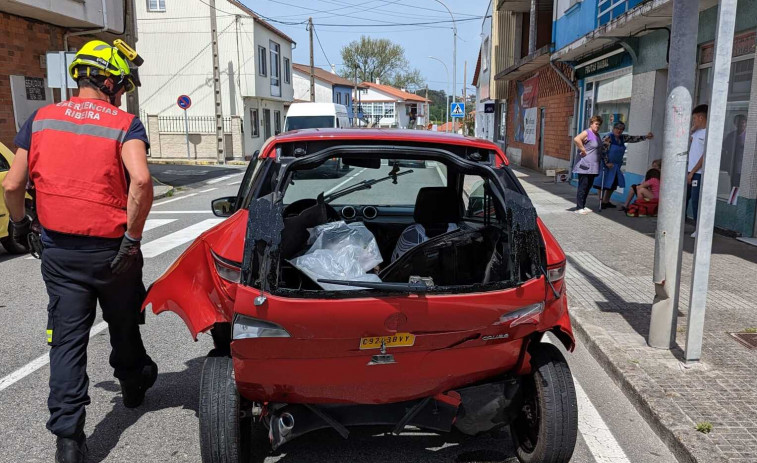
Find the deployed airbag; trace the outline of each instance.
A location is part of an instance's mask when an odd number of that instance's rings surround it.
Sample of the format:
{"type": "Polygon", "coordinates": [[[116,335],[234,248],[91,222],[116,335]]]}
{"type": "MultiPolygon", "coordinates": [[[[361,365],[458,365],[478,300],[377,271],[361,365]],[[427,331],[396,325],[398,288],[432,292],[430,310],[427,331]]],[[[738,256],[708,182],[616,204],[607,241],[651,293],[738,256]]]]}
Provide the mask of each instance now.
{"type": "Polygon", "coordinates": [[[355,281],[382,282],[376,274],[367,273],[382,262],[381,254],[374,236],[360,221],[348,224],[343,221],[337,221],[324,224],[308,229],[310,235],[308,241],[309,249],[303,254],[289,261],[292,265],[305,274],[325,290],[356,290],[352,287],[322,283],[318,283],[318,279],[333,279],[355,281]]]}

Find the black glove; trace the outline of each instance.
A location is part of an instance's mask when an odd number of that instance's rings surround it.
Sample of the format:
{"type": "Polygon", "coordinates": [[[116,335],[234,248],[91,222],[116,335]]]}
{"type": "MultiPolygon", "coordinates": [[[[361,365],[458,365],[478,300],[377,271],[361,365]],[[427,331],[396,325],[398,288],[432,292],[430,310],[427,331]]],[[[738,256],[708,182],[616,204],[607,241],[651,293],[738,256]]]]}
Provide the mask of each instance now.
{"type": "Polygon", "coordinates": [[[114,274],[122,274],[127,271],[140,260],[140,241],[134,240],[125,234],[122,240],[118,253],[110,265],[111,269],[114,274]]]}
{"type": "Polygon", "coordinates": [[[9,233],[15,243],[22,245],[26,247],[27,245],[27,237],[31,231],[31,227],[32,221],[29,216],[25,216],[21,221],[15,222],[11,220],[9,222],[9,233]]]}

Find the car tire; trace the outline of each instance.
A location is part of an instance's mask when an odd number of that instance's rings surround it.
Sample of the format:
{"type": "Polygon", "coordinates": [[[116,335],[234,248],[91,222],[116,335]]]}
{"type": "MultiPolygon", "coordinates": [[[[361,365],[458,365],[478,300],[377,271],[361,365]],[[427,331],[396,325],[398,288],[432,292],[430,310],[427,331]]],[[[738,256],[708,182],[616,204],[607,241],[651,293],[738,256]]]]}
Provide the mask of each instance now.
{"type": "Polygon", "coordinates": [[[26,253],[30,250],[25,245],[17,243],[11,236],[7,236],[7,237],[0,239],[0,243],[6,251],[10,254],[21,254],[26,253]]]}
{"type": "Polygon", "coordinates": [[[551,344],[541,343],[532,345],[531,353],[532,373],[522,379],[523,404],[516,417],[510,426],[517,457],[521,463],[566,463],[570,461],[576,443],[578,427],[578,416],[576,394],[571,372],[564,357],[558,348],[551,344]]]}
{"type": "Polygon", "coordinates": [[[238,393],[234,379],[232,358],[226,357],[207,357],[204,363],[202,371],[200,385],[199,418],[201,455],[203,463],[236,463],[248,461],[250,456],[252,418],[243,418],[241,405],[243,400],[238,393]]]}

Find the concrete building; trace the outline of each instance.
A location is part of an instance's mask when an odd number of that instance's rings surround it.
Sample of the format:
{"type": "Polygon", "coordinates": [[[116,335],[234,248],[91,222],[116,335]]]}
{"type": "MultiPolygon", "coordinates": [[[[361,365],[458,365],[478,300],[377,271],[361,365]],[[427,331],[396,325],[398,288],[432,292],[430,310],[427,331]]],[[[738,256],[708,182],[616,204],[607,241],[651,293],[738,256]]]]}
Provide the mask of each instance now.
{"type": "MultiPolygon", "coordinates": [[[[286,108],[293,100],[291,60],[293,40],[236,0],[216,0],[216,8],[221,84],[222,110],[224,117],[239,118],[243,134],[242,150],[233,150],[233,157],[238,159],[252,154],[262,146],[266,139],[282,130],[286,108]]],[[[198,118],[215,117],[213,76],[211,44],[210,7],[206,2],[198,0],[150,0],[135,3],[139,39],[138,50],[146,62],[140,69],[142,84],[140,91],[141,110],[143,114],[162,116],[180,116],[184,113],[176,104],[177,98],[184,93],[192,98],[192,106],[188,111],[188,116],[198,118]]]]}
{"type": "Polygon", "coordinates": [[[72,49],[93,38],[110,40],[117,34],[122,37],[125,32],[130,32],[126,22],[128,4],[121,0],[44,1],[34,0],[0,0],[0,74],[0,135],[0,141],[14,151],[13,139],[21,125],[37,108],[61,100],[60,92],[47,88],[46,75],[47,71],[46,52],[63,51],[66,43],[72,49]]]}
{"type": "Polygon", "coordinates": [[[494,141],[495,137],[495,115],[497,108],[496,101],[491,98],[491,72],[493,60],[492,27],[492,19],[491,14],[493,6],[491,1],[483,20],[481,30],[482,42],[473,76],[472,85],[476,87],[475,118],[474,132],[476,137],[494,141]]]}
{"type": "MultiPolygon", "coordinates": [[[[352,121],[353,117],[353,95],[355,86],[354,82],[328,71],[315,67],[314,69],[315,97],[314,102],[336,103],[344,105],[347,108],[348,116],[352,121]]],[[[310,66],[308,65],[294,63],[292,67],[294,94],[294,100],[310,101],[310,66]]],[[[361,84],[358,88],[363,88],[361,84]]]]}
{"type": "MultiPolygon", "coordinates": [[[[608,0],[555,0],[554,5],[553,40],[555,45],[550,57],[553,62],[561,62],[573,68],[578,89],[579,129],[584,129],[590,117],[596,113],[606,119],[601,131],[608,131],[614,121],[624,121],[627,126],[626,134],[645,134],[650,131],[658,136],[648,142],[627,145],[626,158],[623,167],[627,185],[640,182],[652,161],[662,157],[663,129],[667,82],[669,31],[673,0],[631,0],[619,2],[608,0]]],[[[739,0],[738,5],[724,139],[719,175],[716,226],[748,238],[757,236],[756,218],[757,198],[757,88],[755,52],[757,45],[757,2],[753,0],[739,0]]],[[[694,104],[709,103],[711,84],[711,72],[717,13],[717,0],[700,0],[699,5],[698,46],[694,104]]],[[[618,190],[613,199],[621,200],[628,191],[618,190]]]]}
{"type": "Polygon", "coordinates": [[[359,106],[358,113],[362,113],[366,120],[378,127],[410,128],[423,127],[428,123],[429,106],[430,100],[394,87],[379,83],[363,82],[358,95],[359,106]]]}

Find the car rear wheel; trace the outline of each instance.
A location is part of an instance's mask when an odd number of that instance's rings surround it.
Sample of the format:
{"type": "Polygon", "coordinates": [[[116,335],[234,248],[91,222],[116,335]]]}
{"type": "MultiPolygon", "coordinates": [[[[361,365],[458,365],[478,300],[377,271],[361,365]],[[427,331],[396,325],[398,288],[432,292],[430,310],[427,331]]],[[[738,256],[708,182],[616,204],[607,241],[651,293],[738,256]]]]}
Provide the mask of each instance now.
{"type": "Polygon", "coordinates": [[[523,463],[560,463],[569,461],[573,453],[577,437],[578,417],[575,387],[569,367],[562,353],[554,345],[541,343],[535,345],[531,352],[532,374],[523,379],[523,404],[511,426],[511,431],[518,459],[523,463]]]}
{"type": "Polygon", "coordinates": [[[253,423],[252,418],[243,414],[243,399],[239,396],[234,379],[232,358],[227,357],[207,357],[204,363],[201,376],[199,412],[201,457],[204,463],[232,463],[245,462],[249,460],[251,445],[251,430],[253,423]]]}

